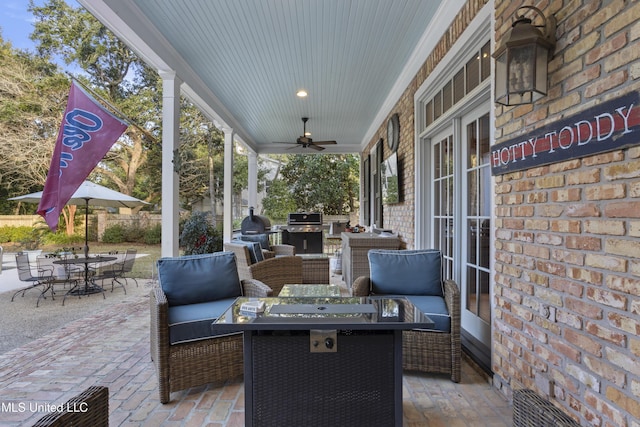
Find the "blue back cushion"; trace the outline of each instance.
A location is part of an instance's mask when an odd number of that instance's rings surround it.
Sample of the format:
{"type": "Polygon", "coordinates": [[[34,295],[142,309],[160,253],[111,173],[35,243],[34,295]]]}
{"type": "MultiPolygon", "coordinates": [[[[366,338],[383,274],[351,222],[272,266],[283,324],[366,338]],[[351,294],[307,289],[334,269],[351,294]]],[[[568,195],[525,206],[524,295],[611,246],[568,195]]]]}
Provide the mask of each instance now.
{"type": "Polygon", "coordinates": [[[267,234],[250,234],[246,235],[241,235],[240,238],[242,241],[256,242],[260,243],[262,249],[269,250],[270,250],[270,243],[269,238],[267,234]]]}
{"type": "Polygon", "coordinates": [[[169,306],[173,306],[200,303],[241,296],[242,290],[236,265],[235,254],[231,252],[216,252],[218,253],[168,258],[160,258],[157,263],[159,282],[168,300],[169,306]]]}
{"type": "Polygon", "coordinates": [[[259,242],[255,242],[240,240],[233,240],[233,243],[241,244],[247,246],[250,257],[250,260],[252,264],[259,262],[264,260],[264,255],[263,255],[261,246],[259,242]]]}
{"type": "Polygon", "coordinates": [[[369,263],[370,267],[371,292],[375,294],[414,295],[444,296],[443,287],[441,278],[442,268],[442,259],[441,252],[435,249],[413,250],[391,250],[373,249],[368,252],[369,263]]]}

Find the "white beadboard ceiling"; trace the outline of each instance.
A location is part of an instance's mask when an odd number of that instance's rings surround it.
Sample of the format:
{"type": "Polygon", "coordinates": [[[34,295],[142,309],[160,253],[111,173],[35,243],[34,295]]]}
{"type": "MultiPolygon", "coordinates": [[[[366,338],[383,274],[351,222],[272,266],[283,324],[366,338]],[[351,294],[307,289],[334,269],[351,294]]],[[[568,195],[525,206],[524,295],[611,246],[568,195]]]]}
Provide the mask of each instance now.
{"type": "Polygon", "coordinates": [[[295,141],[302,133],[302,117],[310,117],[306,127],[314,140],[335,140],[339,143],[322,152],[361,152],[386,118],[432,47],[440,38],[465,1],[459,0],[117,0],[79,0],[83,5],[152,66],[162,72],[175,72],[183,84],[182,91],[220,126],[233,128],[238,138],[256,152],[313,152],[317,151],[272,143],[276,141],[295,141]],[[295,96],[298,89],[306,89],[310,95],[303,100],[295,96]]]}

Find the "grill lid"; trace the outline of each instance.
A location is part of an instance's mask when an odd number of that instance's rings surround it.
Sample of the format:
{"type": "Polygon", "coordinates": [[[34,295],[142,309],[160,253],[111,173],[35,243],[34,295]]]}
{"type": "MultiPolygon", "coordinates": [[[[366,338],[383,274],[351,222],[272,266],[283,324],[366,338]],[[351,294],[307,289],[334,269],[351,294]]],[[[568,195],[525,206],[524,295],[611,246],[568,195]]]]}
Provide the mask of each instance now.
{"type": "Polygon", "coordinates": [[[287,220],[288,225],[322,225],[322,213],[289,213],[288,216],[288,222],[287,220]]]}
{"type": "Polygon", "coordinates": [[[254,215],[254,208],[250,206],[249,211],[249,216],[244,218],[241,224],[241,234],[263,234],[270,230],[271,226],[270,221],[267,217],[259,215],[254,215]]]}

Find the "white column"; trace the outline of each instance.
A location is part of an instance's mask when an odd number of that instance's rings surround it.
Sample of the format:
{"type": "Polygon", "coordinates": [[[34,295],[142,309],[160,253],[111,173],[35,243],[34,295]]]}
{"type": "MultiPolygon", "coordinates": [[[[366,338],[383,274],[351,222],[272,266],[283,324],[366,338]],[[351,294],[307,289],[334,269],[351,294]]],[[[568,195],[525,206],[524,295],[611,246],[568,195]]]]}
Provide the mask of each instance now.
{"type": "MultiPolygon", "coordinates": [[[[257,190],[258,186],[257,179],[257,155],[254,151],[249,151],[248,154],[248,205],[257,208],[257,190]]],[[[260,213],[257,210],[256,213],[260,213]]]]}
{"type": "Polygon", "coordinates": [[[180,92],[180,81],[174,72],[159,72],[163,82],[162,131],[162,188],[161,253],[161,257],[172,257],[178,255],[179,247],[179,176],[174,167],[174,155],[177,151],[179,144],[180,92]]]}
{"type": "Polygon", "coordinates": [[[223,207],[223,242],[230,242],[233,236],[233,181],[233,157],[234,151],[233,136],[234,134],[233,129],[227,128],[223,128],[224,136],[224,184],[223,207]]]}

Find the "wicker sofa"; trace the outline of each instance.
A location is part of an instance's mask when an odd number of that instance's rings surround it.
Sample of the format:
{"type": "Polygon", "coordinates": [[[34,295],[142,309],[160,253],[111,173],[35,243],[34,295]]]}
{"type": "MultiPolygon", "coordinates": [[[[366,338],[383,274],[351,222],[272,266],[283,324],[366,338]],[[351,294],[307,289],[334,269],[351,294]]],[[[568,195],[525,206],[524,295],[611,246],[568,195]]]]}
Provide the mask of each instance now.
{"type": "Polygon", "coordinates": [[[243,375],[243,333],[219,333],[211,329],[212,322],[227,309],[238,295],[264,297],[273,295],[271,289],[265,284],[255,280],[239,280],[235,257],[232,252],[221,252],[213,254],[158,259],[159,287],[152,289],[150,296],[150,345],[151,357],[156,369],[161,404],[169,402],[171,392],[239,377],[243,375]]]}
{"type": "Polygon", "coordinates": [[[382,295],[396,295],[405,297],[433,319],[436,326],[431,330],[412,330],[403,332],[403,368],[407,370],[450,374],[452,381],[459,382],[461,378],[460,303],[460,291],[458,286],[453,280],[442,280],[442,256],[439,250],[370,250],[368,255],[370,266],[370,276],[361,276],[354,281],[352,289],[353,296],[382,295]]]}

